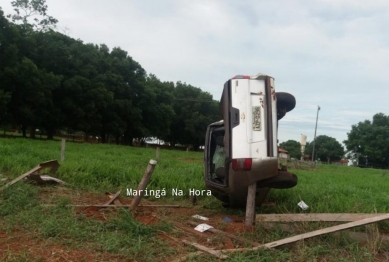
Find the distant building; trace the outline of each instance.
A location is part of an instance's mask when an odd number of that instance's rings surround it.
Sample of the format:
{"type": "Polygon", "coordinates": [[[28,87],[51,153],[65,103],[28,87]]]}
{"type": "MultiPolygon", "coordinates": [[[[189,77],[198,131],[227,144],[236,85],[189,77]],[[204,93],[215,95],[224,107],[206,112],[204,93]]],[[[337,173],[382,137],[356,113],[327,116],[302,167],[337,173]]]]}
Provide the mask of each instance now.
{"type": "Polygon", "coordinates": [[[278,151],[278,157],[282,159],[290,159],[290,157],[289,152],[281,148],[279,148],[278,151]]]}

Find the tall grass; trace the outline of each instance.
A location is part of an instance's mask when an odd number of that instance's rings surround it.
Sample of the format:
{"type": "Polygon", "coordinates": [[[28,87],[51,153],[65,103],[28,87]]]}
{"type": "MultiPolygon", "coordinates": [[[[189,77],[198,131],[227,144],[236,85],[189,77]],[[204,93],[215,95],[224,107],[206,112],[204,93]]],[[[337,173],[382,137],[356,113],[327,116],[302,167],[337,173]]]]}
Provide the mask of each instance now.
{"type": "MultiPolygon", "coordinates": [[[[85,189],[96,191],[104,191],[120,188],[136,188],[143,174],[150,159],[154,159],[156,155],[156,150],[149,148],[137,148],[126,146],[81,144],[68,142],[66,146],[65,161],[60,163],[60,167],[56,176],[70,184],[85,189]]],[[[189,188],[204,189],[203,176],[202,154],[194,152],[186,152],[166,150],[161,150],[159,161],[147,189],[163,189],[170,190],[175,187],[187,193],[189,188]]],[[[23,139],[0,139],[0,173],[11,177],[15,177],[29,170],[41,162],[53,159],[59,159],[60,153],[60,142],[50,141],[42,141],[23,139]]]]}
{"type": "MultiPolygon", "coordinates": [[[[58,206],[48,208],[41,206],[40,192],[45,189],[22,183],[18,183],[0,192],[0,230],[11,232],[29,232],[40,239],[76,248],[82,246],[97,253],[106,252],[123,255],[131,260],[142,261],[161,261],[163,256],[174,256],[178,251],[156,237],[158,230],[169,230],[169,226],[165,224],[146,226],[139,223],[125,210],[120,211],[106,221],[90,219],[66,206],[71,200],[64,198],[54,201],[58,206]]],[[[286,190],[271,190],[268,200],[276,202],[275,206],[261,208],[256,211],[263,213],[342,212],[364,213],[379,212],[388,212],[389,197],[387,193],[389,182],[389,176],[384,176],[382,170],[368,169],[340,166],[320,165],[315,171],[297,170],[289,170],[297,174],[299,182],[296,187],[286,190]],[[309,210],[303,211],[296,205],[301,199],[309,205],[309,210]]],[[[68,186],[83,190],[94,191],[100,193],[119,189],[136,188],[150,159],[154,159],[156,154],[155,149],[122,146],[81,144],[68,142],[66,146],[65,159],[55,176],[67,182],[68,186]]],[[[251,252],[231,254],[229,261],[375,261],[374,253],[369,249],[343,239],[338,240],[328,236],[297,244],[293,249],[283,248],[272,251],[251,252]]],[[[169,192],[174,188],[182,189],[186,195],[189,188],[204,189],[202,153],[160,150],[160,158],[147,189],[165,189],[169,192]]],[[[60,158],[60,141],[42,141],[23,139],[0,139],[0,178],[14,178],[34,167],[41,162],[60,158]]],[[[259,226],[254,232],[244,236],[260,242],[275,240],[291,235],[281,230],[267,230],[259,226]]],[[[244,210],[224,210],[216,199],[204,196],[200,201],[211,209],[197,211],[211,214],[220,213],[244,216],[244,210]]],[[[8,251],[0,260],[5,261],[36,261],[34,257],[26,253],[13,254],[8,251]]],[[[218,261],[211,257],[199,256],[192,261],[218,261]]],[[[168,192],[165,201],[173,203],[179,199],[170,197],[168,192]]],[[[387,252],[389,246],[381,246],[379,251],[387,252]]]]}
{"type": "MultiPolygon", "coordinates": [[[[388,212],[389,195],[387,191],[389,184],[389,176],[383,176],[382,170],[330,165],[319,165],[316,171],[296,170],[289,170],[297,174],[299,181],[297,186],[291,189],[283,190],[272,190],[268,200],[277,202],[276,206],[260,210],[262,212],[301,212],[297,204],[301,199],[311,207],[305,212],[388,212]]],[[[113,191],[119,189],[136,188],[150,159],[154,159],[156,155],[156,150],[149,148],[138,148],[126,146],[85,144],[67,142],[66,147],[65,158],[55,176],[78,188],[100,192],[113,191]]],[[[167,198],[171,195],[171,189],[175,188],[183,190],[186,196],[190,188],[204,189],[202,153],[167,150],[161,150],[159,160],[147,189],[167,189],[167,198]]],[[[34,167],[39,163],[51,159],[59,159],[60,153],[60,141],[43,141],[24,139],[0,139],[0,173],[9,177],[15,177],[34,167]]]]}
{"type": "Polygon", "coordinates": [[[284,213],[289,212],[301,212],[301,209],[296,205],[301,199],[308,204],[310,208],[305,212],[322,212],[357,213],[388,212],[389,195],[386,193],[389,185],[389,176],[383,176],[383,171],[378,169],[369,169],[354,167],[330,165],[320,165],[315,171],[297,170],[290,170],[297,174],[299,181],[297,186],[288,190],[273,190],[270,198],[280,204],[275,207],[267,209],[266,212],[280,212],[284,213]]]}
{"type": "Polygon", "coordinates": [[[130,215],[128,210],[119,210],[109,221],[101,221],[93,219],[89,219],[81,214],[76,214],[71,207],[66,207],[67,202],[65,201],[53,207],[45,207],[40,205],[38,201],[39,197],[37,187],[22,183],[18,183],[7,189],[3,192],[3,197],[5,201],[0,202],[0,230],[23,232],[33,232],[34,236],[53,243],[59,243],[76,248],[87,245],[89,249],[105,252],[115,253],[136,259],[149,260],[156,256],[163,249],[171,252],[169,248],[162,241],[155,237],[157,230],[164,228],[164,225],[146,226],[136,221],[132,215],[130,215]]]}

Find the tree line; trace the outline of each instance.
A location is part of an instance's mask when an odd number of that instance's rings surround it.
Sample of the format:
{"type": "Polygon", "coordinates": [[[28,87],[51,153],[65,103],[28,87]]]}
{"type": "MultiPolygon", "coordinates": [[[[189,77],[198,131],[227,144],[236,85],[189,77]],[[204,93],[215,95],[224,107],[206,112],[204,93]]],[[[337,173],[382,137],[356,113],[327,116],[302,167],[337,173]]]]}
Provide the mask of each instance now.
{"type": "MultiPolygon", "coordinates": [[[[84,132],[86,137],[90,135],[101,137],[103,143],[112,138],[118,143],[131,145],[134,139],[154,137],[174,145],[179,144],[196,148],[204,144],[204,135],[208,124],[220,119],[219,102],[212,99],[212,95],[186,83],[162,82],[154,75],[149,73],[125,51],[118,47],[110,49],[105,45],[86,44],[81,40],[77,40],[53,30],[58,21],[47,14],[47,6],[44,0],[16,0],[11,2],[16,14],[5,16],[0,6],[0,124],[3,128],[15,127],[21,130],[25,138],[29,132],[30,137],[35,138],[35,129],[44,130],[48,138],[52,140],[57,130],[64,130],[68,133],[84,132]]],[[[345,143],[348,158],[355,159],[359,165],[389,167],[389,116],[379,113],[374,115],[372,121],[366,120],[352,126],[345,143]]],[[[341,144],[333,138],[324,135],[316,138],[314,159],[331,162],[343,158],[345,151],[341,144]]],[[[289,151],[291,157],[301,159],[300,142],[289,140],[279,145],[289,151]]],[[[313,143],[307,143],[305,153],[311,155],[313,143]]]]}
{"type": "MultiPolygon", "coordinates": [[[[345,153],[343,148],[341,144],[334,138],[324,135],[320,135],[315,139],[315,143],[311,142],[307,142],[305,147],[303,159],[311,160],[311,159],[329,163],[333,161],[341,160],[345,153]],[[314,156],[312,157],[313,150],[313,146],[315,146],[314,156]]],[[[300,142],[293,140],[288,140],[288,141],[281,143],[280,147],[288,151],[291,158],[301,159],[302,155],[300,142]]]]}
{"type": "Polygon", "coordinates": [[[348,134],[348,139],[344,141],[346,147],[349,152],[349,157],[356,160],[357,164],[361,166],[383,168],[389,168],[389,116],[382,113],[378,113],[373,116],[372,121],[368,120],[365,120],[355,125],[352,125],[351,130],[348,134]]]}
{"type": "Polygon", "coordinates": [[[87,135],[99,136],[103,144],[109,139],[115,139],[116,143],[131,145],[133,140],[154,137],[174,145],[179,144],[196,148],[204,144],[204,138],[207,125],[220,119],[219,103],[213,99],[211,94],[189,84],[178,82],[163,82],[152,74],[147,74],[145,69],[126,52],[118,46],[110,50],[105,44],[95,45],[74,39],[52,29],[57,20],[47,15],[47,7],[44,0],[18,0],[12,2],[17,14],[6,18],[0,6],[0,126],[5,127],[16,127],[22,131],[24,137],[28,135],[34,139],[36,129],[44,130],[48,139],[52,139],[58,130],[65,130],[68,134],[80,131],[87,135]],[[31,20],[26,14],[37,14],[40,19],[31,20]],[[25,9],[32,12],[20,12],[25,9]]]}
{"type": "MultiPolygon", "coordinates": [[[[346,158],[353,160],[355,164],[361,167],[388,168],[389,166],[389,116],[382,113],[378,113],[373,116],[372,121],[366,120],[352,126],[351,131],[347,133],[347,139],[343,142],[346,147],[345,151],[342,145],[334,138],[323,135],[316,138],[315,143],[315,154],[313,159],[318,159],[329,162],[339,160],[346,155],[346,158]]],[[[280,147],[288,151],[290,156],[297,159],[301,158],[301,143],[293,140],[289,140],[280,144],[280,147]]],[[[310,159],[312,158],[313,146],[312,142],[308,142],[305,149],[306,154],[308,154],[310,159]]]]}

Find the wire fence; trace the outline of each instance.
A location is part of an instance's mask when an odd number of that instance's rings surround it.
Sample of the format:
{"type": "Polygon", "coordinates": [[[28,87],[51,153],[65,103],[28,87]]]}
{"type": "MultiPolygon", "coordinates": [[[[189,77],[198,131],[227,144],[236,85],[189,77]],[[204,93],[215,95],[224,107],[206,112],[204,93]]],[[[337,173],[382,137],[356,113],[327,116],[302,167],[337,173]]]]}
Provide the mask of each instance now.
{"type": "Polygon", "coordinates": [[[317,163],[315,162],[302,160],[294,159],[286,159],[280,158],[279,161],[281,165],[285,166],[289,169],[293,169],[310,170],[314,170],[316,167],[317,163]]]}

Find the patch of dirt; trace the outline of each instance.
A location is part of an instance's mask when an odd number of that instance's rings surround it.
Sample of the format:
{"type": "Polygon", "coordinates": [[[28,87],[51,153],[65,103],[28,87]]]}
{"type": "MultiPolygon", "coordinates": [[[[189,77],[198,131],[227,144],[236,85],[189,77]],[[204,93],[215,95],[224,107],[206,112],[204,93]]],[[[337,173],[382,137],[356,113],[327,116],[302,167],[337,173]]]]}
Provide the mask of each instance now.
{"type": "Polygon", "coordinates": [[[98,220],[107,221],[108,219],[108,213],[110,214],[115,213],[116,210],[108,209],[103,209],[96,207],[78,207],[76,210],[77,213],[81,213],[85,215],[85,216],[89,218],[93,218],[98,220]]]}
{"type": "Polygon", "coordinates": [[[154,225],[159,223],[159,222],[156,216],[152,215],[153,214],[147,215],[137,215],[139,214],[135,215],[135,219],[139,222],[145,225],[154,225]]]}
{"type": "Polygon", "coordinates": [[[65,198],[70,200],[71,204],[78,205],[87,205],[102,204],[108,201],[109,199],[106,195],[102,194],[98,194],[89,192],[74,190],[70,188],[58,186],[59,187],[42,187],[40,198],[41,198],[42,203],[49,204],[56,204],[61,198],[63,199],[65,198]]]}
{"type": "Polygon", "coordinates": [[[227,238],[225,242],[224,241],[224,245],[222,249],[231,249],[235,248],[235,246],[230,238],[227,238]]]}
{"type": "Polygon", "coordinates": [[[15,231],[11,233],[7,233],[3,231],[0,231],[0,261],[9,260],[15,261],[20,260],[29,260],[50,262],[59,261],[127,261],[123,256],[93,251],[87,251],[86,249],[80,248],[75,249],[66,246],[49,243],[42,240],[38,240],[33,236],[25,234],[21,232],[15,231]]]}
{"type": "MultiPolygon", "coordinates": [[[[164,221],[173,225],[174,229],[166,233],[162,231],[156,236],[161,240],[174,249],[177,253],[166,258],[166,261],[171,261],[182,255],[190,253],[194,249],[183,244],[183,240],[200,244],[213,249],[231,249],[239,247],[250,247],[250,245],[224,235],[215,233],[207,232],[201,233],[193,230],[194,226],[188,224],[187,221],[194,221],[200,224],[205,223],[210,225],[217,229],[236,236],[240,235],[244,238],[244,233],[253,233],[253,228],[247,228],[244,223],[244,217],[224,214],[214,214],[208,210],[202,209],[198,206],[193,207],[188,205],[180,208],[156,207],[138,207],[136,211],[133,215],[136,220],[144,225],[156,225],[164,221]],[[209,218],[209,220],[205,221],[192,218],[195,213],[209,218]]],[[[89,251],[86,249],[54,244],[48,240],[41,240],[31,235],[26,235],[22,232],[17,232],[7,233],[0,230],[0,260],[15,260],[15,257],[24,255],[28,258],[33,258],[40,261],[124,261],[127,260],[119,255],[100,252],[89,251]]],[[[42,190],[41,199],[43,203],[58,203],[58,197],[64,197],[69,198],[71,204],[86,205],[97,205],[106,203],[110,199],[107,194],[99,194],[88,192],[82,192],[67,188],[61,187],[47,187],[42,190]]],[[[76,213],[85,215],[88,218],[106,221],[120,212],[118,208],[103,208],[91,207],[78,207],[74,209],[76,213]]],[[[375,256],[377,261],[388,261],[389,253],[379,253],[375,256]]],[[[123,205],[129,205],[132,200],[127,197],[118,197],[119,203],[123,205]]],[[[159,203],[155,201],[151,202],[146,199],[142,199],[141,205],[158,205],[159,203]]],[[[183,159],[183,161],[198,161],[198,159],[183,159]]]]}
{"type": "Polygon", "coordinates": [[[378,253],[375,257],[375,261],[389,261],[389,252],[385,252],[381,253],[378,253]]]}

